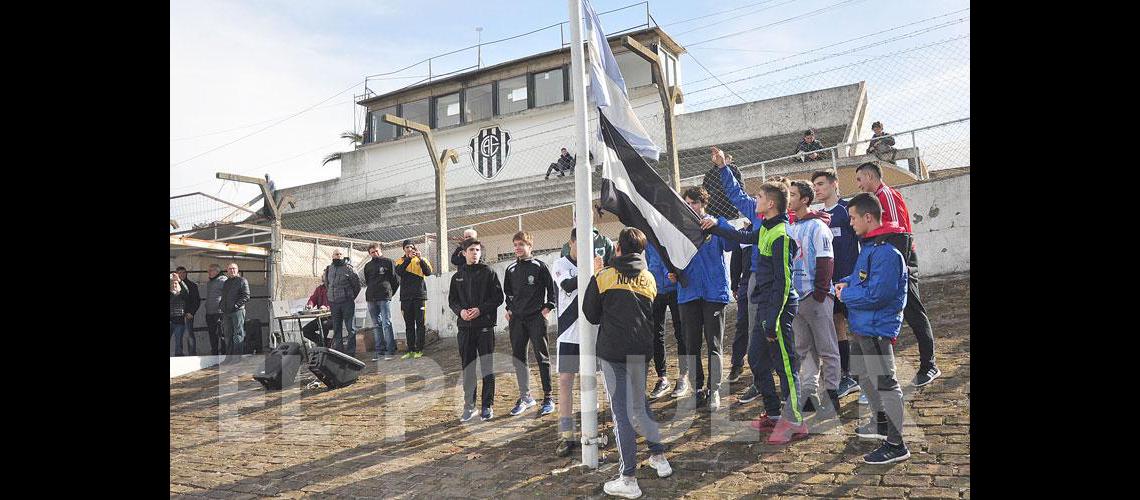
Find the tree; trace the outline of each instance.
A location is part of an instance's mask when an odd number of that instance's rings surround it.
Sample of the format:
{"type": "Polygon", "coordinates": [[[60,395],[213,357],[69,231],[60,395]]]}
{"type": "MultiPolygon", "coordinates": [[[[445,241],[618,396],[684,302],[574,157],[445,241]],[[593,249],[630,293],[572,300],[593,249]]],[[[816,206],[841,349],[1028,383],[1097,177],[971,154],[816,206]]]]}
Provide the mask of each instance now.
{"type": "MultiPolygon", "coordinates": [[[[352,131],[345,131],[340,134],[341,138],[350,140],[354,145],[363,144],[363,135],[352,131]]],[[[344,152],[333,152],[322,159],[322,166],[323,166],[330,162],[336,161],[340,161],[344,152]]]]}

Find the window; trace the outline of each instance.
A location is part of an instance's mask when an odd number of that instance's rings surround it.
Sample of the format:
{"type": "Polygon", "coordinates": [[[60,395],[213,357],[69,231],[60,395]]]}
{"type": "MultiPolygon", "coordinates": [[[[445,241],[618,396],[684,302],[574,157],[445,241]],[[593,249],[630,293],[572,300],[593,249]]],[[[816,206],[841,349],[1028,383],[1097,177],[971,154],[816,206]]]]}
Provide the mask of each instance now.
{"type": "Polygon", "coordinates": [[[435,98],[434,128],[441,128],[460,124],[461,119],[460,108],[460,96],[458,92],[435,98]]]}
{"type": "Polygon", "coordinates": [[[527,75],[516,77],[498,81],[498,93],[497,97],[498,109],[498,114],[501,115],[523,110],[528,109],[527,75]]]}
{"type": "Polygon", "coordinates": [[[547,71],[533,74],[534,81],[535,107],[565,102],[566,98],[566,93],[563,67],[547,71]]]}
{"type": "Polygon", "coordinates": [[[492,90],[492,83],[474,87],[465,89],[464,105],[465,123],[470,123],[476,121],[492,118],[493,113],[492,90]]]}
{"type": "Polygon", "coordinates": [[[393,106],[369,112],[366,126],[365,143],[371,143],[380,142],[394,139],[397,135],[396,127],[381,120],[383,114],[389,114],[396,115],[397,109],[393,106]]]}
{"type": "Polygon", "coordinates": [[[662,51],[665,56],[665,75],[668,86],[674,86],[679,85],[677,75],[677,60],[673,55],[664,50],[662,51]]]}
{"type": "MultiPolygon", "coordinates": [[[[423,124],[429,124],[430,115],[429,110],[429,99],[425,98],[420,100],[402,104],[400,116],[409,120],[423,124]]],[[[404,131],[405,134],[410,132],[404,131]]]]}
{"type": "Polygon", "coordinates": [[[652,78],[651,67],[649,63],[633,52],[627,51],[613,54],[617,62],[626,84],[627,90],[653,83],[652,78]]]}

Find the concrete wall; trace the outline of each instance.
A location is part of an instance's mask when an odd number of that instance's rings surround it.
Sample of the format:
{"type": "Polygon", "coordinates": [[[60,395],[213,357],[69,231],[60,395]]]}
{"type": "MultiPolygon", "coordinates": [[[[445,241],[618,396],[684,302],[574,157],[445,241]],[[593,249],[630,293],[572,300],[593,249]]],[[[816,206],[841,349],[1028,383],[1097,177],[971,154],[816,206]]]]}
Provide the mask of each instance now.
{"type": "Polygon", "coordinates": [[[919,276],[929,276],[970,271],[970,173],[966,174],[903,186],[897,188],[906,202],[910,212],[919,263],[919,276]]]}
{"type": "Polygon", "coordinates": [[[856,127],[861,123],[866,97],[865,82],[848,85],[694,112],[679,115],[677,119],[677,137],[679,149],[686,149],[721,143],[727,143],[756,138],[801,132],[808,128],[822,128],[836,126],[856,127]]]}

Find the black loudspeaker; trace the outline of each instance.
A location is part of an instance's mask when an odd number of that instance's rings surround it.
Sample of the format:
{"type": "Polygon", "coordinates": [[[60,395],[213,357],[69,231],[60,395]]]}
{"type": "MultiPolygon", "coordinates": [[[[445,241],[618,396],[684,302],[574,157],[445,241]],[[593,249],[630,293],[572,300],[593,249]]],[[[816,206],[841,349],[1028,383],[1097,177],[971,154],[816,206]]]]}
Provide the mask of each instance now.
{"type": "Polygon", "coordinates": [[[283,387],[292,386],[298,373],[301,362],[301,351],[300,344],[293,342],[287,342],[279,345],[267,353],[263,369],[254,374],[253,378],[263,385],[268,390],[279,390],[283,387]]]}
{"type": "Polygon", "coordinates": [[[319,380],[331,389],[347,386],[355,382],[361,370],[365,367],[365,363],[336,350],[323,347],[314,347],[310,351],[308,368],[319,380]]]}

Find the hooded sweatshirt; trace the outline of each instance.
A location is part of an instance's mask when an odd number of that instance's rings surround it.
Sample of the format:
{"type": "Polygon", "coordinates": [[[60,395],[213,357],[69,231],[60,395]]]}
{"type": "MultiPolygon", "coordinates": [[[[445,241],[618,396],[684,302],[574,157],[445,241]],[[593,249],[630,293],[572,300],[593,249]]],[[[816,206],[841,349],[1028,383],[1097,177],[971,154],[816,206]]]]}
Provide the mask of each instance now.
{"type": "Polygon", "coordinates": [[[612,262],[613,266],[604,268],[593,277],[583,297],[583,314],[590,323],[600,325],[596,345],[596,356],[609,362],[627,363],[627,356],[647,357],[653,355],[652,304],[657,292],[655,279],[648,269],[642,253],[630,253],[615,257],[612,262]]]}
{"type": "Polygon", "coordinates": [[[796,250],[792,262],[792,275],[793,285],[799,295],[803,297],[813,293],[816,302],[822,302],[826,296],[833,292],[831,279],[834,267],[834,253],[832,245],[833,234],[828,226],[831,214],[821,211],[809,211],[803,218],[788,225],[788,235],[796,242],[796,250]]]}

